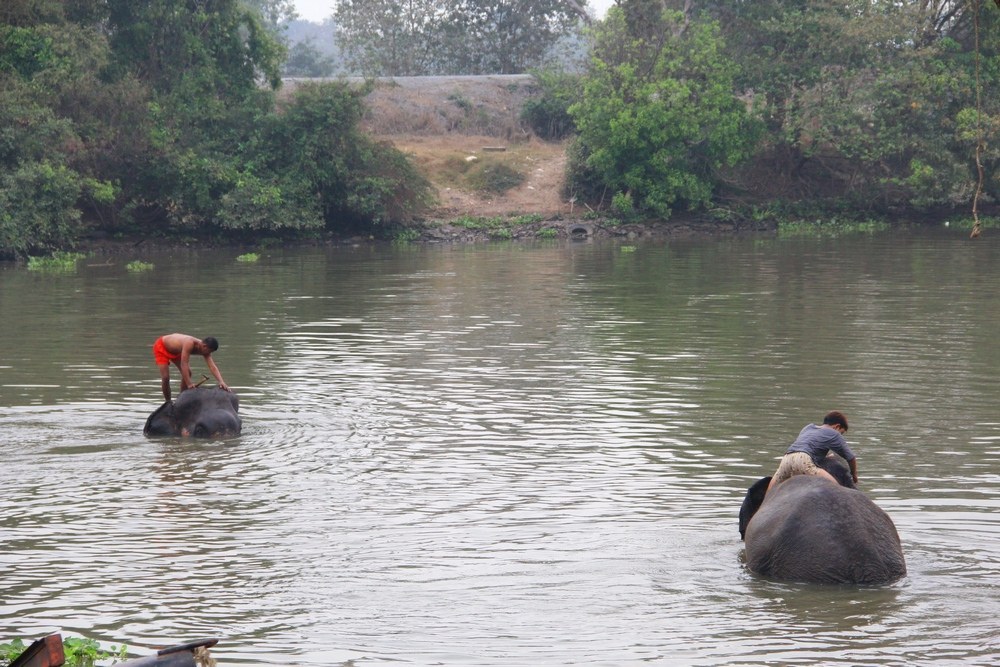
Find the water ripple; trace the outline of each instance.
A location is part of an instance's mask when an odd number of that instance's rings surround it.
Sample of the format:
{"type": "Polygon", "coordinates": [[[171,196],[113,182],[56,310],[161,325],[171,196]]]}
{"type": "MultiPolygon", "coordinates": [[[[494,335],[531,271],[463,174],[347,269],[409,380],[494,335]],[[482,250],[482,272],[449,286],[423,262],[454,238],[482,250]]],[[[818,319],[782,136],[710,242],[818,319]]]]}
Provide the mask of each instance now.
{"type": "MultiPolygon", "coordinates": [[[[5,455],[0,503],[0,639],[58,630],[147,649],[205,635],[224,638],[214,653],[226,665],[444,664],[467,665],[785,664],[988,664],[1000,658],[995,617],[1000,579],[997,388],[1000,359],[976,333],[997,327],[988,294],[962,289],[966,250],[941,242],[843,241],[835,259],[824,245],[725,243],[641,247],[627,254],[601,244],[368,255],[354,250],[281,252],[238,275],[192,259],[197,278],[244,296],[233,306],[199,296],[186,306],[198,321],[221,329],[220,364],[241,395],[244,435],[220,441],[142,438],[141,423],[158,402],[158,380],[148,358],[149,323],[121,327],[122,359],[111,368],[87,360],[107,356],[98,338],[78,331],[86,316],[53,285],[24,300],[15,280],[2,294],[32,322],[69,308],[67,333],[51,326],[33,341],[16,322],[0,322],[0,339],[25,339],[25,357],[45,359],[26,372],[20,363],[0,366],[0,419],[5,455]],[[835,404],[849,413],[865,491],[893,516],[904,544],[910,575],[898,584],[878,589],[809,587],[762,580],[744,569],[735,516],[747,486],[768,473],[797,429],[835,404]],[[921,261],[937,268],[932,279],[912,272],[921,261]]],[[[115,286],[86,307],[171,313],[168,300],[135,299],[115,286]]],[[[159,277],[177,291],[193,279],[178,268],[159,277]]],[[[93,277],[86,273],[67,281],[84,291],[93,277]]],[[[1000,261],[981,266],[993,282],[1000,261]]]]}

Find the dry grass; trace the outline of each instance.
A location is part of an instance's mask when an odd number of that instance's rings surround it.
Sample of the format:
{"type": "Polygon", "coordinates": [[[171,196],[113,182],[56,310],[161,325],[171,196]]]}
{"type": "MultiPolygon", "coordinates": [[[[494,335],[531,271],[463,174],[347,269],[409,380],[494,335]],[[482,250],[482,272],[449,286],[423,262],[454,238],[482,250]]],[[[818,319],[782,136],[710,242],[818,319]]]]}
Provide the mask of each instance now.
{"type": "Polygon", "coordinates": [[[529,75],[508,76],[401,77],[379,83],[366,100],[369,110],[364,119],[364,128],[376,135],[412,134],[429,136],[454,133],[496,137],[508,141],[526,139],[530,134],[520,122],[520,113],[525,102],[540,91],[529,75]]]}
{"type": "MultiPolygon", "coordinates": [[[[519,119],[524,102],[541,92],[531,75],[503,76],[403,77],[380,81],[366,99],[368,110],[362,122],[363,129],[376,138],[391,143],[409,156],[437,191],[438,205],[429,215],[444,219],[455,217],[537,214],[547,217],[568,212],[571,206],[560,198],[566,162],[565,144],[539,141],[519,119]],[[493,165],[505,165],[525,177],[520,185],[502,193],[483,192],[477,187],[473,172],[493,165]]],[[[299,80],[285,80],[283,94],[292,94],[299,80]]]]}
{"type": "Polygon", "coordinates": [[[568,203],[562,201],[560,193],[564,177],[566,157],[564,143],[543,142],[533,138],[519,143],[499,145],[494,137],[447,134],[436,136],[420,136],[404,135],[383,137],[409,156],[436,188],[440,206],[432,213],[439,217],[469,215],[476,216],[519,215],[533,213],[548,217],[569,211],[568,203]],[[506,165],[524,176],[524,181],[518,186],[501,194],[481,191],[475,187],[474,171],[490,165],[506,165]],[[500,146],[505,147],[503,151],[488,150],[500,146]]]}
{"type": "Polygon", "coordinates": [[[393,83],[381,84],[368,97],[369,109],[363,125],[370,133],[393,144],[411,158],[437,190],[438,206],[430,214],[434,217],[484,216],[538,214],[547,217],[568,211],[568,205],[560,199],[566,161],[565,144],[539,141],[519,119],[524,102],[540,92],[531,76],[402,77],[393,83]],[[484,191],[476,173],[497,165],[510,168],[524,177],[521,184],[502,193],[484,191]]]}

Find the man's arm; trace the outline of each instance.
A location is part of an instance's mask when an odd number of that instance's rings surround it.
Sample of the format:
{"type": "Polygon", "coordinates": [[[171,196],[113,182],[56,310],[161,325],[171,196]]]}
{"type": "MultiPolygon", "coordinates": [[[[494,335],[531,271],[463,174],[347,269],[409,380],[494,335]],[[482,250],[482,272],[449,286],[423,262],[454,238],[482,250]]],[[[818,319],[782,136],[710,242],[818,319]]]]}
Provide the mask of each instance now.
{"type": "Polygon", "coordinates": [[[853,480],[856,485],[858,482],[858,478],[857,465],[856,458],[849,460],[848,463],[853,480]]]}
{"type": "Polygon", "coordinates": [[[835,430],[829,429],[832,433],[828,437],[828,447],[850,464],[853,465],[853,460],[855,459],[855,455],[848,445],[843,436],[835,430]]]}
{"type": "Polygon", "coordinates": [[[230,391],[230,389],[223,379],[221,373],[210,354],[205,356],[206,364],[213,375],[216,379],[220,388],[227,391],[230,391]]]}
{"type": "Polygon", "coordinates": [[[189,339],[184,342],[182,346],[179,366],[181,374],[181,391],[192,387],[190,363],[190,356],[194,346],[194,339],[189,339]]]}

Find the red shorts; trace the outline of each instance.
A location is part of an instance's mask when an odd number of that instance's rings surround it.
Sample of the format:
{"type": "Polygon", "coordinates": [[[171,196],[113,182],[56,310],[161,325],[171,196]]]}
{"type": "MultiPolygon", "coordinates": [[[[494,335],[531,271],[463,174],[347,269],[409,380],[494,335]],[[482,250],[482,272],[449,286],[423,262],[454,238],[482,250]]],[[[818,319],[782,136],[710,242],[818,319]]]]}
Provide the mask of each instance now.
{"type": "Polygon", "coordinates": [[[153,345],[153,353],[155,361],[157,365],[167,365],[172,362],[178,362],[182,356],[179,354],[174,354],[168,351],[163,342],[163,337],[159,337],[153,345]]]}

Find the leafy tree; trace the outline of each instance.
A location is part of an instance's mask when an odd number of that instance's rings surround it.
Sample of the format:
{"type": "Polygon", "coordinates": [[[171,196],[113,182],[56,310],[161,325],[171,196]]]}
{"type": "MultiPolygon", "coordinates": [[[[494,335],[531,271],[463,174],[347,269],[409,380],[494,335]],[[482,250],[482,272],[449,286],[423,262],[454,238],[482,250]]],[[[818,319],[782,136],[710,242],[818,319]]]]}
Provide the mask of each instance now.
{"type": "Polygon", "coordinates": [[[50,66],[56,60],[51,39],[47,36],[35,29],[10,25],[0,26],[0,70],[19,77],[24,80],[30,79],[34,74],[50,66]]]}
{"type": "Polygon", "coordinates": [[[333,58],[322,54],[316,47],[312,40],[306,40],[292,44],[289,48],[289,54],[283,70],[284,75],[294,77],[330,77],[334,72],[335,67],[333,58]]]}
{"type": "Polygon", "coordinates": [[[541,64],[548,48],[561,37],[572,33],[585,13],[575,0],[361,0],[343,0],[338,3],[335,15],[338,26],[338,40],[345,53],[350,68],[370,76],[399,76],[429,74],[500,74],[521,73],[541,64]]]}
{"type": "Polygon", "coordinates": [[[542,64],[547,50],[560,38],[571,33],[577,26],[580,19],[578,4],[563,0],[465,0],[447,7],[445,15],[438,28],[440,44],[449,72],[468,74],[509,74],[522,73],[542,64]]]}
{"type": "MultiPolygon", "coordinates": [[[[847,200],[853,207],[880,208],[904,206],[954,205],[969,198],[972,142],[963,127],[964,110],[974,104],[973,30],[974,4],[939,0],[911,0],[895,3],[873,3],[866,0],[758,0],[749,4],[706,0],[701,5],[720,21],[727,39],[727,57],[741,64],[738,87],[751,93],[769,128],[765,149],[739,179],[759,197],[847,200]]],[[[998,82],[996,56],[997,12],[982,2],[984,81],[998,82]]],[[[987,114],[999,98],[985,97],[987,114]]]]}
{"type": "Polygon", "coordinates": [[[214,95],[220,97],[245,94],[256,88],[258,79],[262,78],[276,88],[280,83],[280,64],[284,56],[284,49],[265,28],[258,13],[235,0],[151,0],[141,3],[125,0],[107,0],[111,45],[119,67],[135,72],[139,78],[161,91],[182,89],[189,93],[214,95]]]}
{"type": "Polygon", "coordinates": [[[270,29],[275,36],[280,35],[283,31],[283,27],[298,17],[293,0],[240,0],[244,5],[256,11],[262,20],[264,25],[270,29]]]}
{"type": "Polygon", "coordinates": [[[337,40],[335,23],[333,21],[332,16],[320,24],[298,19],[291,21],[287,24],[285,34],[289,44],[289,53],[282,73],[286,76],[316,76],[325,77],[344,72],[344,62],[337,40]]]}
{"type": "Polygon", "coordinates": [[[601,195],[593,186],[607,190],[618,203],[667,218],[675,208],[696,208],[708,204],[716,186],[716,171],[723,166],[748,158],[755,145],[755,125],[742,102],[733,95],[734,68],[721,57],[722,42],[716,25],[706,22],[689,23],[680,12],[644,13],[641,21],[631,21],[636,16],[614,6],[596,30],[592,66],[584,81],[582,99],[568,109],[579,130],[579,147],[572,165],[571,182],[584,196],[593,199],[601,195]]]}
{"type": "Polygon", "coordinates": [[[277,110],[275,93],[259,84],[268,80],[275,83],[283,51],[253,10],[237,0],[153,0],[145,4],[118,0],[10,0],[0,10],[7,23],[0,23],[0,257],[68,247],[89,227],[135,231],[173,230],[236,234],[378,225],[410,216],[428,196],[428,189],[399,151],[370,141],[357,130],[361,104],[357,91],[329,88],[292,98],[287,109],[277,110]]]}
{"type": "Polygon", "coordinates": [[[577,130],[568,109],[577,100],[581,77],[553,69],[544,69],[533,72],[533,74],[542,91],[541,95],[528,100],[522,108],[521,117],[532,129],[535,134],[542,139],[553,140],[563,139],[577,130]]]}
{"type": "Polygon", "coordinates": [[[309,195],[308,201],[315,203],[321,219],[335,221],[344,226],[365,222],[386,223],[405,220],[413,216],[421,205],[429,202],[430,186],[400,152],[387,145],[376,143],[357,129],[364,110],[363,99],[370,89],[352,89],[346,82],[301,85],[280,114],[271,118],[261,135],[261,153],[271,156],[270,171],[283,175],[309,195]]]}
{"type": "Polygon", "coordinates": [[[73,240],[81,212],[75,205],[80,193],[81,184],[79,175],[64,164],[48,162],[33,162],[20,166],[12,171],[4,171],[0,177],[0,254],[26,254],[33,251],[52,250],[65,246],[73,240]]]}
{"type": "Polygon", "coordinates": [[[337,4],[334,17],[338,27],[338,40],[350,70],[360,72],[367,76],[405,76],[440,72],[440,48],[437,42],[438,27],[446,0],[409,0],[402,2],[395,0],[342,0],[337,4]]]}
{"type": "Polygon", "coordinates": [[[122,177],[128,196],[123,212],[134,221],[156,220],[190,228],[214,223],[223,196],[238,183],[247,170],[239,151],[256,123],[274,103],[271,95],[257,84],[262,79],[278,86],[283,49],[263,25],[256,11],[235,0],[153,0],[147,3],[108,0],[109,43],[113,53],[110,70],[122,78],[132,77],[150,89],[150,99],[142,119],[147,153],[122,177]]]}
{"type": "Polygon", "coordinates": [[[95,77],[95,73],[107,60],[106,44],[94,30],[63,22],[65,6],[35,2],[23,2],[7,7],[7,16],[17,24],[0,25],[0,214],[0,256],[49,250],[70,245],[78,232],[81,218],[80,200],[105,201],[114,194],[111,184],[98,180],[97,157],[90,143],[103,140],[100,100],[112,86],[95,77]]]}

